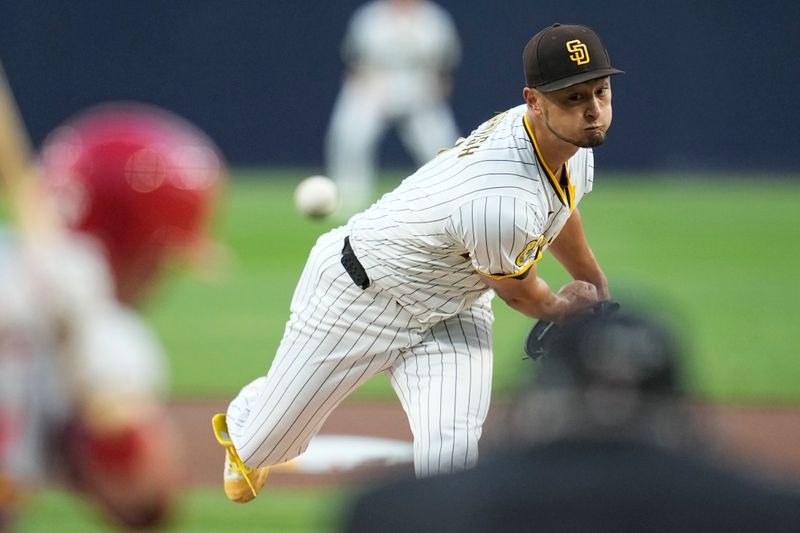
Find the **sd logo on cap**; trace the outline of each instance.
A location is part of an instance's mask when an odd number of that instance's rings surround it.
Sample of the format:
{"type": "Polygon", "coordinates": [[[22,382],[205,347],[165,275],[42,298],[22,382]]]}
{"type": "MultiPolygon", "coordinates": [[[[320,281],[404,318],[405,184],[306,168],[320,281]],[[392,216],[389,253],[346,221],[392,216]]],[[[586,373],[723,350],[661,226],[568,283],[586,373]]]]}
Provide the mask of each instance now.
{"type": "Polygon", "coordinates": [[[611,66],[608,54],[599,36],[591,28],[580,25],[564,25],[556,23],[533,36],[524,49],[523,58],[526,86],[544,92],[556,91],[576,84],[624,72],[611,66]]]}

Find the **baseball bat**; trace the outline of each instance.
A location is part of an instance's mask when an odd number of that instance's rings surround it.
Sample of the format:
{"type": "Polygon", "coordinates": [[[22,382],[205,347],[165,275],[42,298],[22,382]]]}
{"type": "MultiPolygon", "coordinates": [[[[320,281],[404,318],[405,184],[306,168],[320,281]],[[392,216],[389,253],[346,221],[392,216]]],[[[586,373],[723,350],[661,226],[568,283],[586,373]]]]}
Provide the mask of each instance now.
{"type": "Polygon", "coordinates": [[[6,193],[6,199],[11,219],[17,226],[27,244],[33,244],[54,233],[58,226],[55,215],[50,209],[40,192],[31,144],[2,64],[0,64],[0,178],[6,193]]]}
{"type": "MultiPolygon", "coordinates": [[[[9,210],[10,222],[14,224],[21,238],[21,244],[24,252],[31,252],[35,256],[46,249],[59,230],[58,218],[52,206],[48,204],[42,191],[30,141],[4,70],[0,62],[0,184],[6,193],[6,203],[9,210]]],[[[71,334],[73,329],[72,318],[56,312],[52,318],[57,322],[59,331],[58,342],[61,354],[65,361],[65,377],[71,390],[78,391],[74,359],[71,342],[71,334]]]]}

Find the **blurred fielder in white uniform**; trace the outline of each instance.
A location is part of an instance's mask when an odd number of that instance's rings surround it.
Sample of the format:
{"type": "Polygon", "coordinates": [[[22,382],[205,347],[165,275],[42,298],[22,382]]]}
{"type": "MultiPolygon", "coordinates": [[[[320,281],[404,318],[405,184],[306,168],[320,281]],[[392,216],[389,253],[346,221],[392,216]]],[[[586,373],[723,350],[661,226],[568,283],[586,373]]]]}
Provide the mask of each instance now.
{"type": "Polygon", "coordinates": [[[451,146],[459,134],[447,99],[450,93],[450,76],[460,60],[460,44],[452,17],[439,6],[426,0],[375,0],[360,7],[351,18],[342,49],[342,54],[347,67],[342,87],[334,107],[326,141],[326,161],[328,175],[339,185],[343,213],[350,214],[365,207],[375,200],[376,167],[380,140],[390,125],[397,125],[399,136],[418,165],[422,165],[440,149],[451,146]]]}
{"type": "Polygon", "coordinates": [[[335,406],[359,385],[377,373],[385,371],[408,416],[414,437],[414,465],[418,477],[467,468],[478,459],[478,445],[491,394],[493,317],[490,303],[495,293],[515,309],[530,316],[558,322],[609,296],[607,281],[586,240],[577,204],[593,187],[594,167],[592,148],[603,143],[612,119],[610,76],[622,72],[612,67],[600,38],[586,26],[552,25],[533,36],[523,54],[527,86],[522,90],[525,103],[498,114],[448,150],[440,154],[365,211],[352,217],[347,224],[320,237],[308,260],[291,303],[291,316],[269,374],[246,385],[227,410],[227,432],[246,469],[227,464],[225,490],[234,501],[248,501],[263,481],[268,467],[301,454],[335,406]],[[548,248],[575,280],[554,293],[536,273],[536,263],[548,248]],[[245,473],[256,489],[247,491],[245,473]]]}
{"type": "Polygon", "coordinates": [[[43,198],[54,201],[61,224],[39,240],[7,230],[0,233],[0,516],[11,514],[20,495],[41,484],[65,477],[69,484],[92,498],[121,525],[138,528],[160,525],[168,515],[180,480],[181,449],[174,426],[164,408],[168,382],[166,359],[156,336],[131,306],[141,303],[164,263],[199,247],[221,176],[221,161],[209,139],[181,119],[156,108],[128,104],[95,108],[68,121],[50,135],[42,148],[43,198]]]}

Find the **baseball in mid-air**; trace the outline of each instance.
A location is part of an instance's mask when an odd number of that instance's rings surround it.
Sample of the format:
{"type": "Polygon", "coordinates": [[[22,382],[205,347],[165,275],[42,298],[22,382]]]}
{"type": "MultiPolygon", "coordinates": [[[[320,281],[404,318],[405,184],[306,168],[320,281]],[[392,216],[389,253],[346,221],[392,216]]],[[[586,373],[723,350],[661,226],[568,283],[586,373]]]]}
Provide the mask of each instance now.
{"type": "Polygon", "coordinates": [[[320,175],[316,175],[305,178],[296,186],[294,197],[295,205],[299,212],[306,216],[313,218],[322,218],[328,216],[333,213],[338,205],[339,198],[337,186],[330,178],[320,175]]]}

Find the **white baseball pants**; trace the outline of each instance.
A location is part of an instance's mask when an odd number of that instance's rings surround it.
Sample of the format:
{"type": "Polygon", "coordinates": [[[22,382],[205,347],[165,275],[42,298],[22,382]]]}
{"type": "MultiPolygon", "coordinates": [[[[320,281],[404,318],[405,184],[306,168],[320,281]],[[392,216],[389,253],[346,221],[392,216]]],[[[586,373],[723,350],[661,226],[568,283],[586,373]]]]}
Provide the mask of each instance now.
{"type": "Polygon", "coordinates": [[[250,466],[265,466],[287,461],[302,453],[334,408],[363,382],[380,372],[386,372],[408,416],[414,438],[414,463],[417,476],[427,476],[470,467],[477,461],[479,440],[490,402],[492,369],[491,327],[493,320],[489,297],[484,297],[460,314],[431,326],[423,326],[392,297],[374,284],[365,290],[355,286],[340,263],[346,228],[339,228],[321,236],[311,253],[291,303],[291,315],[277,353],[268,373],[245,386],[229,406],[227,416],[230,435],[244,462],[250,466]]]}

